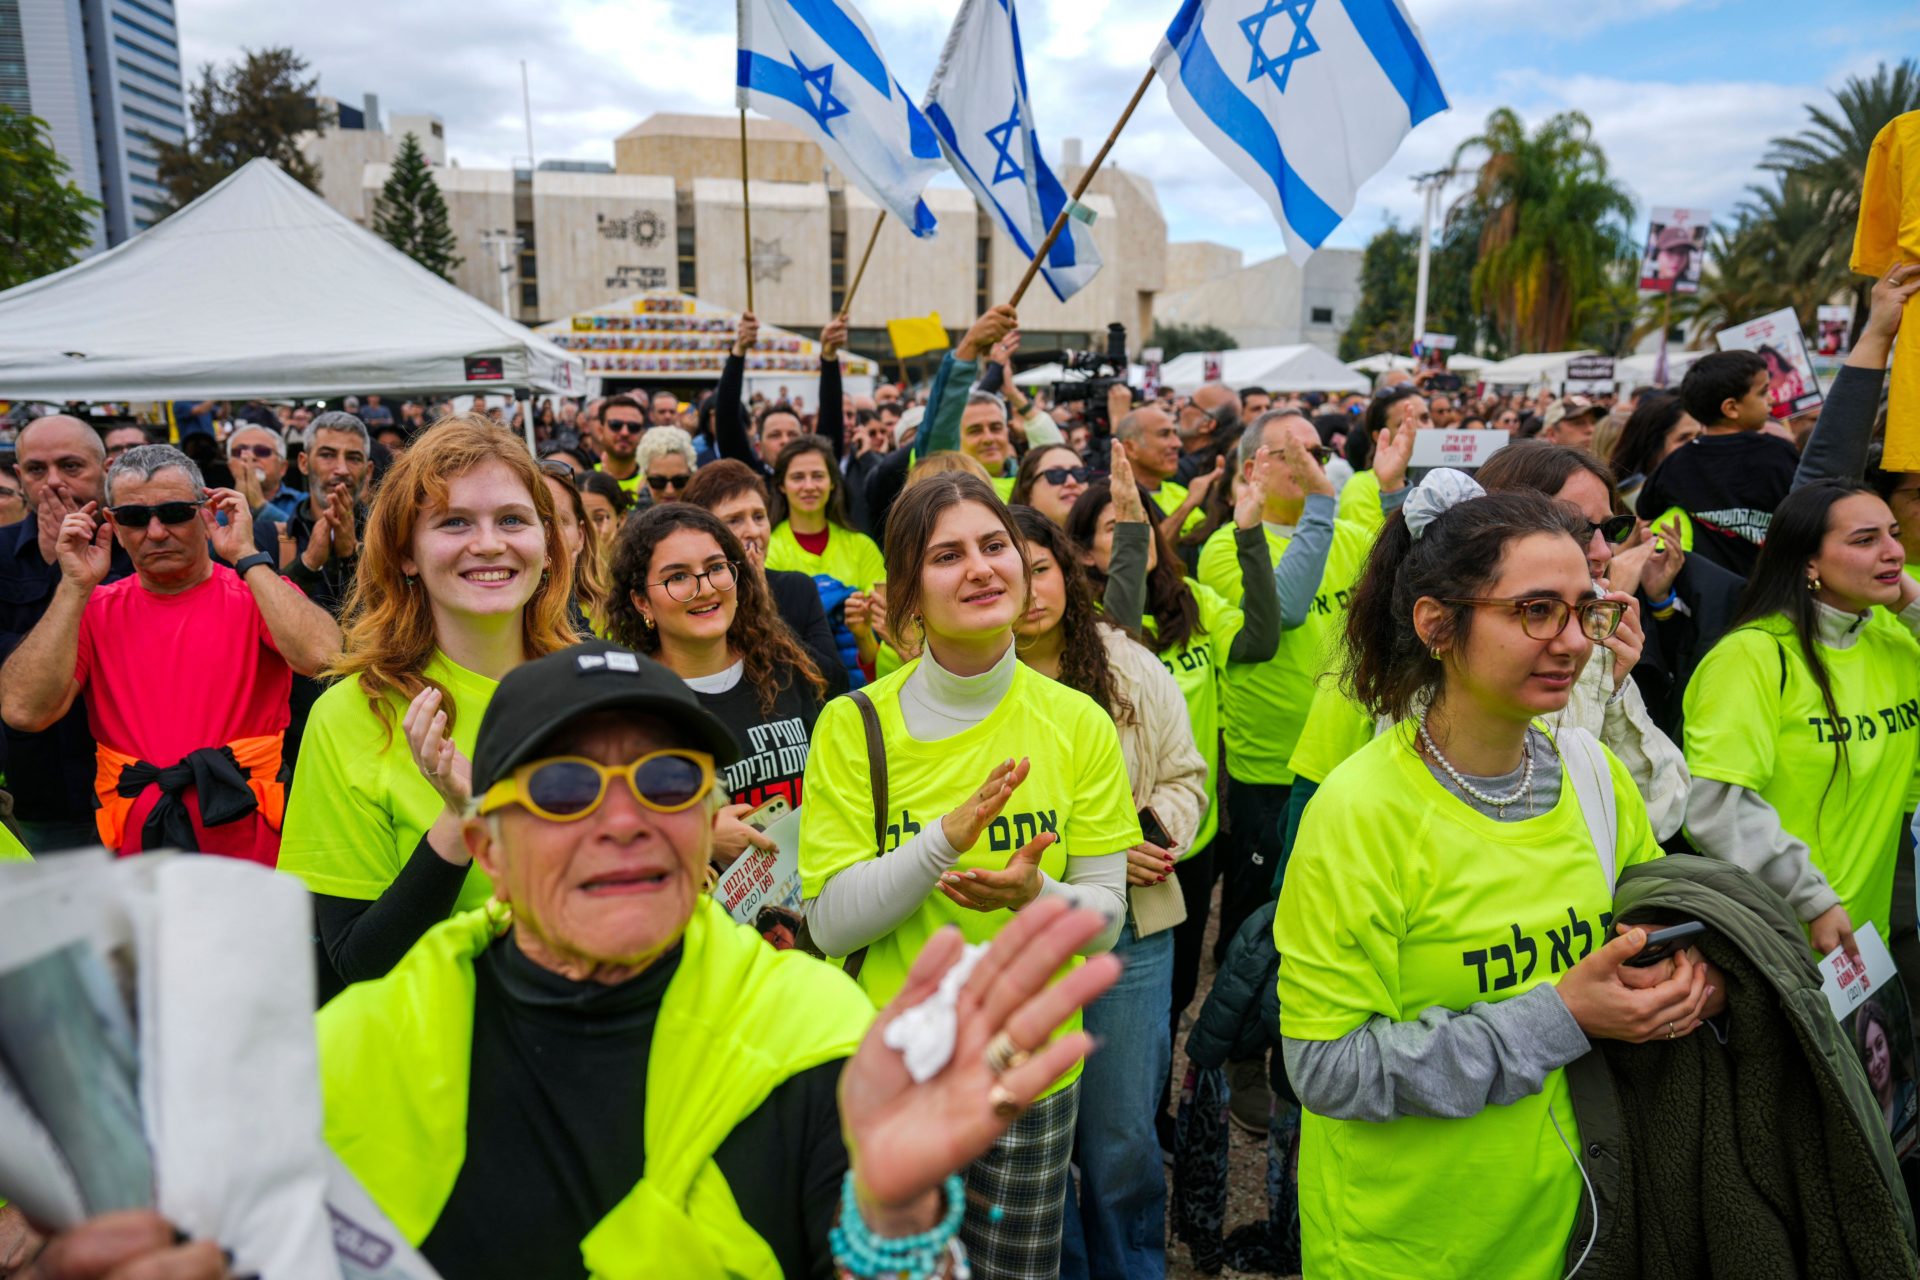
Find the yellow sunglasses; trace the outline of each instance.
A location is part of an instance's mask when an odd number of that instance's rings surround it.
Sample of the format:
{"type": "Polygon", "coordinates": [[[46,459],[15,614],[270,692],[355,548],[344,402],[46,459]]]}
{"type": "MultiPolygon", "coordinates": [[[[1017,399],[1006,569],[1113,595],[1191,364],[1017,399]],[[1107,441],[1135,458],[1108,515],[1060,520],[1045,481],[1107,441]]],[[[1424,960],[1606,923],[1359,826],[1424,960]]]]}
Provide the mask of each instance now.
{"type": "Polygon", "coordinates": [[[613,778],[624,778],[637,801],[645,808],[662,813],[679,813],[702,801],[710,792],[715,782],[715,761],[709,753],[676,748],[651,752],[621,766],[609,766],[588,758],[571,756],[548,758],[524,764],[486,790],[478,811],[482,816],[514,803],[551,822],[571,822],[587,818],[603,804],[613,778]]]}

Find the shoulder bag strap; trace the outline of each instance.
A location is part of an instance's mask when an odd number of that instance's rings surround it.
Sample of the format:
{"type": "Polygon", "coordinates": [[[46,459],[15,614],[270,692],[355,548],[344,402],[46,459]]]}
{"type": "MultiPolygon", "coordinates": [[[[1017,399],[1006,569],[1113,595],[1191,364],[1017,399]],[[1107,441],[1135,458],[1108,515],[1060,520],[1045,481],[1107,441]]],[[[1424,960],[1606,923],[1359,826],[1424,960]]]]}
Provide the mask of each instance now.
{"type": "MultiPolygon", "coordinates": [[[[881,727],[876,706],[863,690],[853,690],[847,695],[853,700],[861,715],[865,737],[874,810],[875,857],[884,856],[888,808],[888,774],[881,727]]],[[[857,979],[869,947],[862,946],[847,957],[843,969],[849,977],[857,979]]]]}
{"type": "Polygon", "coordinates": [[[1605,753],[1597,739],[1585,729],[1568,727],[1561,730],[1557,742],[1610,891],[1615,888],[1617,881],[1616,857],[1618,834],[1617,802],[1605,753]]]}

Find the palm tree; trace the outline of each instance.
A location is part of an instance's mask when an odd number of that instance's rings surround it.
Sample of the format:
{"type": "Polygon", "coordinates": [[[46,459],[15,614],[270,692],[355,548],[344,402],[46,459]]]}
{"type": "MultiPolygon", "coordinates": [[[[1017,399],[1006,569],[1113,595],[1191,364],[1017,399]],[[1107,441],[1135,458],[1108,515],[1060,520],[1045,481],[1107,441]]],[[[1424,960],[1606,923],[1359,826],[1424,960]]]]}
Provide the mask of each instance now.
{"type": "Polygon", "coordinates": [[[1672,321],[1689,325],[1689,339],[1697,345],[1714,332],[1776,310],[1792,308],[1810,333],[1816,308],[1851,286],[1846,257],[1849,238],[1836,245],[1834,227],[1844,224],[1837,210],[1841,195],[1799,175],[1787,175],[1775,189],[1749,187],[1752,198],[1737,208],[1734,226],[1715,228],[1699,293],[1671,298],[1672,321]]]}
{"type": "Polygon", "coordinates": [[[1856,330],[1864,323],[1872,281],[1849,274],[1848,265],[1852,229],[1857,223],[1868,158],[1875,138],[1894,117],[1920,109],[1920,63],[1906,58],[1896,65],[1880,64],[1871,78],[1849,77],[1829,106],[1808,104],[1809,126],[1796,135],[1774,139],[1762,166],[1810,185],[1815,203],[1830,210],[1829,250],[1820,275],[1834,284],[1820,302],[1850,290],[1856,311],[1856,330]],[[1847,228],[1847,234],[1835,235],[1839,228],[1847,228]]]}
{"type": "Polygon", "coordinates": [[[1518,351],[1562,350],[1584,313],[1598,306],[1622,260],[1634,253],[1625,228],[1635,209],[1630,195],[1610,177],[1605,153],[1592,141],[1591,121],[1578,112],[1555,114],[1530,135],[1517,114],[1507,107],[1491,113],[1481,134],[1462,143],[1452,159],[1457,169],[1469,155],[1480,154],[1475,185],[1449,216],[1468,214],[1480,218],[1479,259],[1471,275],[1474,307],[1489,311],[1509,348],[1518,351]]]}

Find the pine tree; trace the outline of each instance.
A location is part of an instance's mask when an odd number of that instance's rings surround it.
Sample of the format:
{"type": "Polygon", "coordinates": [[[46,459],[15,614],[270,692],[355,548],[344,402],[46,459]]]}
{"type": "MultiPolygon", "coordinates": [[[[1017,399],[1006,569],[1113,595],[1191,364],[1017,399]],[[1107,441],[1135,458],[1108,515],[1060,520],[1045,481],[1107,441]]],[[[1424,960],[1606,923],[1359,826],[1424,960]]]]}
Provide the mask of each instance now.
{"type": "Polygon", "coordinates": [[[317,190],[321,169],[300,147],[303,136],[323,131],[334,122],[317,101],[318,78],[306,76],[307,63],[287,47],[244,52],[243,60],[218,68],[204,64],[199,82],[189,87],[190,136],[180,143],[148,135],[146,140],[155,152],[158,177],[174,210],[185,205],[256,157],[267,157],[307,188],[317,190]]]}
{"type": "Polygon", "coordinates": [[[391,171],[373,210],[373,228],[377,234],[441,278],[451,280],[451,273],[464,259],[454,253],[457,241],[450,229],[446,205],[416,136],[410,132],[405,135],[391,171]]]}

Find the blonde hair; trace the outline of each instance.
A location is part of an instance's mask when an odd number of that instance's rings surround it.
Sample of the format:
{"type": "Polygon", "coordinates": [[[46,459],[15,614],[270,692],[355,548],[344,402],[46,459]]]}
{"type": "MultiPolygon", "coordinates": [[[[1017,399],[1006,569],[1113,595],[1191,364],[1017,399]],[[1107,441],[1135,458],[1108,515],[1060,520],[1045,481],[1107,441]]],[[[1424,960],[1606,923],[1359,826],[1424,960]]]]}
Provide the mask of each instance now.
{"type": "Polygon", "coordinates": [[[931,453],[916,463],[907,476],[902,488],[902,494],[918,483],[936,475],[955,473],[971,474],[991,484],[992,478],[983,465],[970,455],[954,450],[944,450],[931,453]]]}
{"type": "Polygon", "coordinates": [[[333,678],[355,677],[390,735],[394,726],[386,697],[392,693],[405,703],[430,686],[440,690],[450,729],[457,715],[453,693],[423,675],[424,668],[439,643],[427,591],[410,582],[403,568],[422,514],[446,503],[450,482],[489,462],[503,462],[525,486],[542,526],[549,564],[536,590],[522,610],[522,644],[526,659],[540,657],[576,642],[568,611],[573,573],[570,551],[559,538],[552,496],[533,457],[518,437],[483,416],[468,414],[442,418],[422,433],[383,479],[367,521],[359,562],[344,610],[344,648],[324,673],[333,678]]]}

